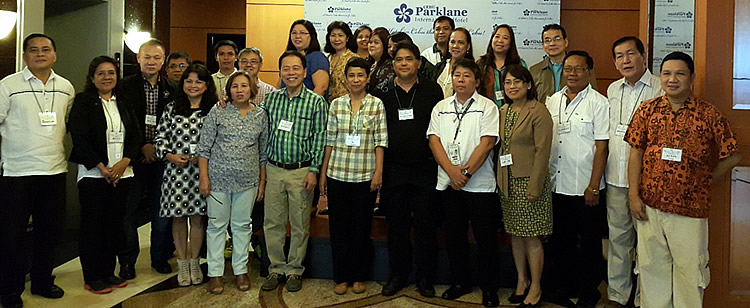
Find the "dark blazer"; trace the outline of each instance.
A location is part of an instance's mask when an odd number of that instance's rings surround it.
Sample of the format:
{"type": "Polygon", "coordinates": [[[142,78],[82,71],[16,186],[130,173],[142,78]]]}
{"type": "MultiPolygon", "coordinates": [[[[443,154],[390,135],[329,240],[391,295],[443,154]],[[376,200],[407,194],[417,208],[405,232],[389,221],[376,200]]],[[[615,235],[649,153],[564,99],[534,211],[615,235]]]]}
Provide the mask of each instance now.
{"type": "MultiPolygon", "coordinates": [[[[138,125],[142,128],[141,133],[142,142],[141,146],[147,143],[153,143],[153,140],[146,140],[145,135],[146,98],[144,87],[145,80],[140,73],[123,78],[120,82],[120,89],[124,96],[125,102],[134,110],[138,125]]],[[[161,77],[157,82],[159,94],[157,105],[157,124],[163,112],[167,104],[173,100],[173,88],[169,83],[167,78],[161,77]]]]}
{"type": "MultiPolygon", "coordinates": [[[[101,161],[105,166],[109,164],[107,152],[107,119],[98,94],[94,91],[85,91],[76,95],[69,117],[67,125],[72,137],[73,149],[69,160],[74,163],[82,164],[88,169],[92,169],[101,161]]],[[[118,95],[119,92],[115,92],[117,107],[125,129],[123,156],[131,159],[131,164],[135,163],[135,158],[139,155],[142,136],[141,130],[132,109],[125,102],[123,95],[118,95]]]]}

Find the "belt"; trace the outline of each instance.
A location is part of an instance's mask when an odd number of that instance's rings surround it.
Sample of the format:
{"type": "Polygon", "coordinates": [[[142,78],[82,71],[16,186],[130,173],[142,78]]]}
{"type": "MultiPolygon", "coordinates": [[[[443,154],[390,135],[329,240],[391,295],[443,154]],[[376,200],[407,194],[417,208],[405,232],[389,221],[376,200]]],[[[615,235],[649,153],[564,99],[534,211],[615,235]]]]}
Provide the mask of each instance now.
{"type": "Polygon", "coordinates": [[[282,163],[274,161],[269,159],[268,162],[273,165],[277,166],[277,167],[289,170],[298,169],[311,166],[311,161],[292,163],[282,163]]]}

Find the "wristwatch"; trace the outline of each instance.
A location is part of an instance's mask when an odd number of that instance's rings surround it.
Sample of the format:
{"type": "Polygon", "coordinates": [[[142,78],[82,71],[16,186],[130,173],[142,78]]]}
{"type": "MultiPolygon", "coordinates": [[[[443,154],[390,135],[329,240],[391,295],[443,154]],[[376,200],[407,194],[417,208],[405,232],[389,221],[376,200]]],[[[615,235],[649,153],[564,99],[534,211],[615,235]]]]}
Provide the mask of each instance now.
{"type": "Polygon", "coordinates": [[[473,175],[469,173],[467,169],[462,169],[461,172],[461,174],[467,177],[467,178],[471,178],[472,176],[473,175]]]}

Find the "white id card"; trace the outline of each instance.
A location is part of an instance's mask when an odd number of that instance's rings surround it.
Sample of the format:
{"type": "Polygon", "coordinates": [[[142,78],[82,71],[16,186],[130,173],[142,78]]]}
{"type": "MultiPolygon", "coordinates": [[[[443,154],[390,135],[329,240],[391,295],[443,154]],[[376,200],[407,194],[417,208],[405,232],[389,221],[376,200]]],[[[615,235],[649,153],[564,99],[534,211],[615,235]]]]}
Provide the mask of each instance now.
{"type": "Polygon", "coordinates": [[[294,123],[289,121],[283,120],[282,118],[279,123],[278,129],[284,131],[290,132],[292,128],[294,123]]]}
{"type": "Polygon", "coordinates": [[[111,143],[123,143],[124,141],[124,132],[109,131],[108,134],[108,142],[111,143]]]}
{"type": "Polygon", "coordinates": [[[461,164],[460,153],[460,149],[458,145],[456,144],[452,144],[447,146],[446,152],[452,164],[457,166],[461,164]]]}
{"type": "Polygon", "coordinates": [[[40,122],[42,126],[53,126],[57,124],[56,119],[56,112],[40,112],[39,114],[40,122]]]}
{"type": "Polygon", "coordinates": [[[500,158],[500,166],[502,167],[509,166],[513,164],[512,158],[512,154],[505,154],[507,155],[502,155],[498,158],[500,158]]]}
{"type": "Polygon", "coordinates": [[[495,100],[500,100],[504,99],[504,91],[502,90],[497,90],[499,91],[495,91],[495,100]]]}
{"type": "Polygon", "coordinates": [[[348,134],[346,136],[346,142],[345,140],[346,146],[356,147],[360,147],[361,135],[357,134],[358,135],[348,134]]]}
{"type": "Polygon", "coordinates": [[[196,154],[197,148],[197,144],[193,143],[189,144],[189,154],[194,155],[196,154]]]}
{"type": "Polygon", "coordinates": [[[148,125],[157,125],[157,119],[156,115],[146,115],[145,120],[145,124],[148,125]]]}
{"type": "Polygon", "coordinates": [[[681,161],[682,151],[682,149],[664,147],[663,149],[662,147],[662,152],[661,159],[663,160],[679,162],[681,161]]]}
{"type": "Polygon", "coordinates": [[[410,120],[414,119],[414,115],[413,108],[404,108],[398,110],[399,120],[403,121],[404,120],[410,120]]]}
{"type": "Polygon", "coordinates": [[[567,123],[560,123],[558,126],[558,134],[566,134],[570,132],[571,130],[571,123],[569,122],[565,122],[567,123]]]}
{"type": "Polygon", "coordinates": [[[615,135],[618,136],[624,136],[628,128],[628,125],[620,124],[618,126],[617,124],[615,135]]]}
{"type": "Polygon", "coordinates": [[[115,162],[111,164],[113,165],[122,160],[122,152],[117,152],[114,154],[114,158],[115,162]]]}

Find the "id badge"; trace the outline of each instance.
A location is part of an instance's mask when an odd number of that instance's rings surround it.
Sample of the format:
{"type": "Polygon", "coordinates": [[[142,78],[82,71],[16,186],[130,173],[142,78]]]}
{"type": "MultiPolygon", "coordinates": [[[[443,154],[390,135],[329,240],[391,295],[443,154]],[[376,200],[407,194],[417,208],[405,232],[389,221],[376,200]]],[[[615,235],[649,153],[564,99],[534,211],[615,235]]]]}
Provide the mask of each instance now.
{"type": "Polygon", "coordinates": [[[413,108],[404,108],[398,110],[399,120],[403,121],[404,120],[410,120],[414,119],[414,115],[413,108]]]}
{"type": "Polygon", "coordinates": [[[567,123],[560,123],[558,127],[558,134],[566,134],[570,132],[571,130],[571,123],[569,122],[565,122],[567,123]]]}
{"type": "Polygon", "coordinates": [[[148,125],[157,125],[157,119],[156,115],[146,115],[145,120],[145,124],[148,125]]]}
{"type": "Polygon", "coordinates": [[[500,158],[500,166],[503,167],[509,166],[513,164],[512,158],[512,154],[505,154],[507,155],[502,155],[498,158],[500,158]]]}
{"type": "Polygon", "coordinates": [[[289,121],[283,120],[282,118],[279,123],[278,129],[284,131],[290,132],[292,128],[294,123],[289,121]]]}
{"type": "Polygon", "coordinates": [[[624,136],[628,128],[628,125],[620,124],[618,126],[617,124],[615,135],[618,136],[624,136]]]}
{"type": "Polygon", "coordinates": [[[663,160],[679,162],[681,161],[682,151],[682,149],[664,147],[663,149],[662,147],[662,152],[661,159],[663,160]]]}
{"type": "Polygon", "coordinates": [[[356,147],[360,147],[361,135],[357,134],[358,135],[347,134],[346,137],[346,142],[345,140],[346,146],[356,147]]]}
{"type": "Polygon", "coordinates": [[[120,132],[110,131],[108,133],[108,142],[111,143],[123,143],[124,141],[124,132],[120,132]]]}
{"type": "Polygon", "coordinates": [[[503,100],[504,98],[504,91],[502,90],[497,90],[499,91],[495,91],[495,100],[503,100]]]}
{"type": "Polygon", "coordinates": [[[56,112],[40,112],[39,114],[40,122],[42,126],[53,126],[57,124],[56,117],[56,112]]]}
{"type": "MultiPolygon", "coordinates": [[[[122,160],[122,152],[117,152],[114,154],[114,158],[115,162],[114,163],[116,163],[122,160]]],[[[115,164],[111,164],[113,165],[115,164]]]]}
{"type": "Polygon", "coordinates": [[[456,144],[452,144],[447,146],[447,154],[452,164],[457,166],[461,164],[460,151],[460,147],[456,144]]]}
{"type": "Polygon", "coordinates": [[[189,144],[189,154],[191,155],[195,155],[197,151],[197,144],[193,143],[189,144]]]}

